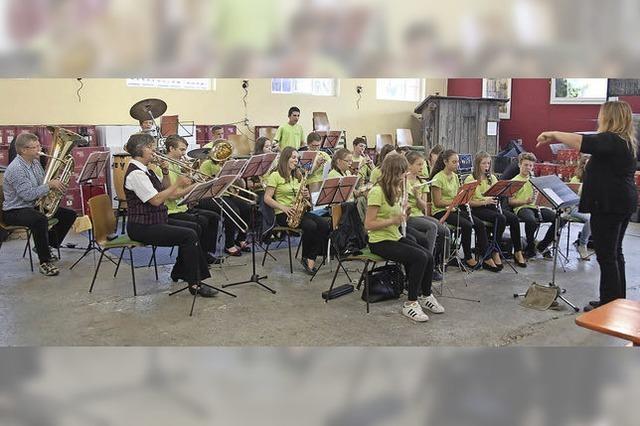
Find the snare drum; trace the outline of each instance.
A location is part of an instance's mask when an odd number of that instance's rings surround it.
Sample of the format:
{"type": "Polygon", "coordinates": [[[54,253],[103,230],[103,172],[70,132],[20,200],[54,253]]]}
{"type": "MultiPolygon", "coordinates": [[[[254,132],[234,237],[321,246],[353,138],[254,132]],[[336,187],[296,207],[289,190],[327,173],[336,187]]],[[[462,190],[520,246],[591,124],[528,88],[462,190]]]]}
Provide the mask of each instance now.
{"type": "Polygon", "coordinates": [[[126,171],[128,167],[131,155],[127,153],[120,153],[116,154],[113,154],[112,158],[113,160],[112,164],[113,172],[113,182],[116,193],[118,200],[122,201],[126,201],[126,196],[124,192],[124,180],[126,171]]]}

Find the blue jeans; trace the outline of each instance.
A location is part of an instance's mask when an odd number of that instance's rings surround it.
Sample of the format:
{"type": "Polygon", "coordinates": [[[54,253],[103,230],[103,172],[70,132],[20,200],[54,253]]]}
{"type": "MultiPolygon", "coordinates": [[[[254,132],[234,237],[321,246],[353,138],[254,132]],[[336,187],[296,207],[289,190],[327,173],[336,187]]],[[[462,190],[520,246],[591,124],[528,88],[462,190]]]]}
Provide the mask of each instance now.
{"type": "Polygon", "coordinates": [[[579,245],[586,246],[589,239],[591,235],[590,218],[590,214],[586,213],[580,213],[575,205],[567,215],[573,219],[575,219],[583,223],[583,227],[581,232],[579,236],[579,245]]]}

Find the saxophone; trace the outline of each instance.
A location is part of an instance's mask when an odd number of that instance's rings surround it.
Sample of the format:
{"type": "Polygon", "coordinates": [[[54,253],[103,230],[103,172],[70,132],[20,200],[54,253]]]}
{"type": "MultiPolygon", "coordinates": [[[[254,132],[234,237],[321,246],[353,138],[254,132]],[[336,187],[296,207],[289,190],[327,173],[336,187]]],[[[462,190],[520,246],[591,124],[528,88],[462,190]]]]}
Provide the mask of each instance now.
{"type": "MultiPolygon", "coordinates": [[[[293,228],[298,228],[301,222],[303,216],[306,211],[310,209],[311,206],[308,200],[303,196],[303,191],[306,186],[307,178],[310,171],[304,170],[303,177],[300,183],[300,187],[293,202],[291,207],[293,212],[287,219],[287,223],[288,227],[293,228]]],[[[318,156],[316,156],[309,170],[313,170],[318,156]]]]}
{"type": "MultiPolygon", "coordinates": [[[[49,157],[45,172],[43,183],[47,183],[52,180],[60,180],[65,187],[67,187],[74,170],[74,160],[71,154],[71,151],[78,140],[83,140],[82,136],[68,130],[58,127],[48,127],[48,130],[53,133],[53,138],[51,154],[40,153],[41,156],[49,157]]],[[[52,190],[43,197],[36,201],[36,207],[48,218],[53,217],[57,211],[60,201],[64,195],[64,191],[52,190]]]]}

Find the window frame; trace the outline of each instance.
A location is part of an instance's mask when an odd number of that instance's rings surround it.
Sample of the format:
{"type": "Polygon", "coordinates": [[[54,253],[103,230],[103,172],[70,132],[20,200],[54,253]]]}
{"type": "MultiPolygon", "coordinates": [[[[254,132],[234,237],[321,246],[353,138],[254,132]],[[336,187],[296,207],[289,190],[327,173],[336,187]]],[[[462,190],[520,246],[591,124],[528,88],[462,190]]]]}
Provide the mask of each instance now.
{"type": "MultiPolygon", "coordinates": [[[[598,105],[604,103],[606,100],[606,89],[603,97],[583,97],[579,98],[561,97],[556,97],[556,82],[557,78],[551,78],[550,89],[550,104],[555,105],[598,105]]],[[[602,80],[607,80],[605,79],[599,79],[602,80]]]]}
{"type": "Polygon", "coordinates": [[[126,78],[126,86],[129,88],[150,88],[155,89],[178,90],[201,91],[216,91],[216,78],[202,79],[203,78],[194,79],[172,78],[173,79],[159,78],[126,78]],[[208,80],[209,84],[209,88],[190,87],[182,86],[170,87],[158,85],[162,81],[167,81],[169,80],[194,81],[204,81],[208,80]],[[146,81],[153,82],[156,84],[143,84],[146,81]],[[142,84],[131,84],[136,82],[141,82],[142,84]]]}
{"type": "Polygon", "coordinates": [[[426,83],[424,78],[376,78],[376,100],[386,101],[407,102],[413,102],[411,103],[419,102],[425,98],[426,83]],[[381,80],[389,81],[390,80],[404,80],[402,81],[411,80],[418,80],[419,84],[419,92],[417,95],[417,99],[403,99],[388,97],[381,97],[379,89],[379,84],[381,80]]]}
{"type": "Polygon", "coordinates": [[[271,94],[278,95],[304,95],[308,96],[329,97],[337,97],[339,94],[339,79],[335,78],[271,78],[271,94]],[[296,91],[293,90],[289,91],[274,91],[274,84],[275,80],[279,80],[283,87],[286,80],[292,83],[296,80],[311,80],[312,92],[296,91]],[[329,94],[321,93],[313,93],[314,80],[333,80],[333,93],[329,94]]]}

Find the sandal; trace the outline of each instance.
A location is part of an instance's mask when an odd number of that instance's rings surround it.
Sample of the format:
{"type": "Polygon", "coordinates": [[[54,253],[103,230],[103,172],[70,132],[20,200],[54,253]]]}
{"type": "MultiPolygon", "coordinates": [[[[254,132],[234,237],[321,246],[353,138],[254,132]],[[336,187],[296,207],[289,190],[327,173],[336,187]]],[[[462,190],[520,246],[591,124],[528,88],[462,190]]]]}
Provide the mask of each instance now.
{"type": "Polygon", "coordinates": [[[234,246],[230,248],[225,248],[225,253],[226,253],[231,256],[241,256],[242,254],[242,252],[236,247],[234,246]]]}

